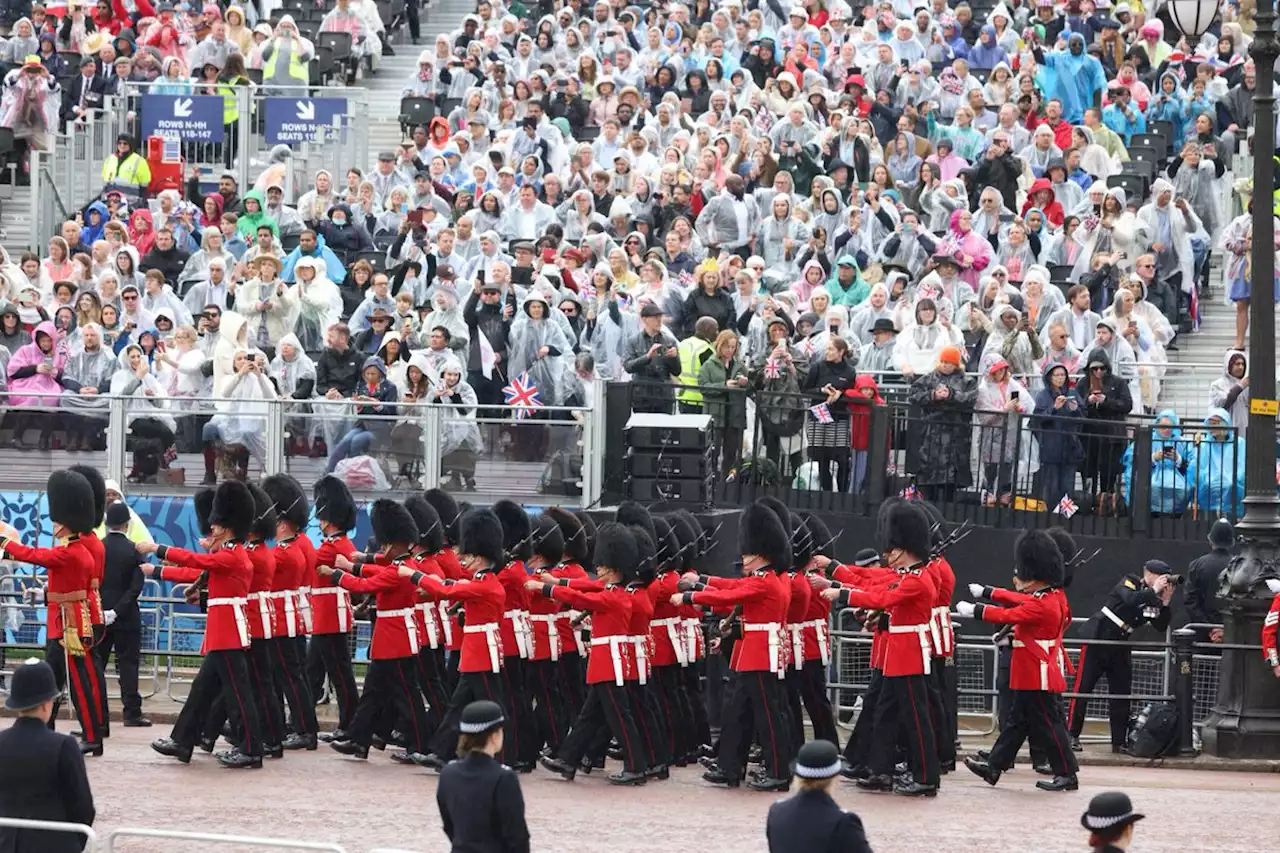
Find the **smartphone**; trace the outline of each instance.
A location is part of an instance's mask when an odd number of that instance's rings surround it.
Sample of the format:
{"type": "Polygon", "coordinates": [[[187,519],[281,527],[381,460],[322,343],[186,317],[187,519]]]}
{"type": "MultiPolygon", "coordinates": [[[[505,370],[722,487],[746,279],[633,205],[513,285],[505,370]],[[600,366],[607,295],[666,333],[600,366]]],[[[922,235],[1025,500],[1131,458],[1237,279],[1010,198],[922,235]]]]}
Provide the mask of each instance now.
{"type": "Polygon", "coordinates": [[[1010,394],[1011,400],[1018,400],[1021,393],[1017,390],[1013,390],[1010,394]]]}
{"type": "Polygon", "coordinates": [[[838,327],[833,325],[829,327],[829,331],[830,335],[834,336],[838,336],[839,332],[838,327]]]}

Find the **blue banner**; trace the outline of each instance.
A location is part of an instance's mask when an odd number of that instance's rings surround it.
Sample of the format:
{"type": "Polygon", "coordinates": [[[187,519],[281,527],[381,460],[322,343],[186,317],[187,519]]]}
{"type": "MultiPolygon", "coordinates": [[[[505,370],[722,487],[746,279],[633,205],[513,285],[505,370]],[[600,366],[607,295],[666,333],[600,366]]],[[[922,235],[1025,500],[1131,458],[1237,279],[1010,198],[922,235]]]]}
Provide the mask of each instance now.
{"type": "Polygon", "coordinates": [[[215,96],[175,95],[142,95],[141,100],[141,127],[144,146],[147,138],[154,135],[176,139],[186,142],[219,143],[224,141],[223,109],[224,103],[223,98],[215,96]]]}
{"type": "Polygon", "coordinates": [[[293,144],[325,140],[336,129],[343,127],[347,119],[348,107],[346,98],[308,98],[278,97],[265,99],[265,120],[264,137],[267,144],[293,144]]]}

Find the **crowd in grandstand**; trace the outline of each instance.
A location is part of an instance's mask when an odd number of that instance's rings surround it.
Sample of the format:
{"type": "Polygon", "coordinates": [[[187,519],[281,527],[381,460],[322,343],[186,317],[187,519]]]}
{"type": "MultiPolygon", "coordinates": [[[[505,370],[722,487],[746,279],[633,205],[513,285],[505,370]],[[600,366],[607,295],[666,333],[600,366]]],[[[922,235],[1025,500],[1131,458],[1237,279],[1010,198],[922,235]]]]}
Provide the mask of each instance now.
{"type": "MultiPolygon", "coordinates": [[[[1251,141],[1255,71],[1248,57],[1253,10],[1230,2],[1199,44],[1186,45],[1157,2],[892,0],[852,8],[844,1],[660,4],[507,5],[479,0],[476,11],[422,52],[402,94],[424,122],[406,124],[403,144],[337,175],[321,169],[286,187],[283,145],[249,188],[228,171],[210,194],[146,193],[150,177],[138,140],[124,138],[103,170],[104,195],[48,239],[47,256],[3,257],[0,330],[17,439],[37,427],[44,447],[61,428],[73,450],[102,440],[106,393],[136,396],[133,432],[155,442],[160,466],[184,442],[205,448],[209,481],[220,453],[236,473],[263,447],[253,400],[349,400],[346,418],[293,432],[290,450],[328,456],[330,466],[390,445],[413,451],[421,402],[447,408],[446,452],[478,453],[497,434],[476,428],[476,412],[504,402],[516,378],[547,406],[588,403],[593,379],[636,380],[635,408],[711,414],[726,476],[756,447],[790,478],[809,460],[813,488],[859,491],[867,478],[869,409],[892,389],[911,410],[910,473],[927,493],[974,486],[1004,503],[1033,446],[1036,495],[1051,507],[1079,481],[1092,493],[1130,488],[1133,423],[1154,417],[1153,511],[1231,510],[1250,392],[1243,353],[1228,353],[1202,430],[1186,435],[1159,395],[1168,352],[1195,328],[1204,299],[1231,299],[1239,308],[1235,347],[1245,346],[1251,220],[1233,211],[1252,191],[1227,170],[1251,141]],[[1208,254],[1224,246],[1225,292],[1210,293],[1208,254]],[[190,417],[202,396],[221,398],[216,411],[190,417]]],[[[117,1],[46,8],[17,1],[0,8],[8,33],[2,123],[31,144],[90,110],[111,109],[121,79],[153,81],[176,93],[304,81],[313,47],[290,15],[266,8],[117,1]]],[[[366,70],[391,43],[373,0],[339,0],[318,26],[350,33],[366,70]]],[[[472,478],[465,459],[451,475],[460,487],[472,478]]]]}

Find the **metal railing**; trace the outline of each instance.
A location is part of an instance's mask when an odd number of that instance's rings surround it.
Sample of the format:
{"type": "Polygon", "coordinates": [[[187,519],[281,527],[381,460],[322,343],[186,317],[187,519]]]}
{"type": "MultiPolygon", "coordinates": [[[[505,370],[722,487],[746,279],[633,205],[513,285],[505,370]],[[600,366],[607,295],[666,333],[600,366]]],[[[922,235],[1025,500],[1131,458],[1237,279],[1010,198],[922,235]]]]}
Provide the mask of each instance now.
{"type": "Polygon", "coordinates": [[[92,827],[84,824],[68,822],[39,820],[5,817],[0,817],[0,827],[6,827],[14,829],[78,834],[85,837],[84,853],[94,853],[98,848],[97,836],[92,827]]]}
{"type": "Polygon", "coordinates": [[[221,834],[161,829],[139,828],[120,828],[109,831],[103,838],[101,849],[106,853],[116,850],[119,839],[134,838],[161,839],[168,841],[197,842],[203,844],[232,845],[257,849],[263,848],[313,851],[324,851],[328,853],[346,853],[345,848],[333,842],[316,842],[260,836],[221,834]]]}

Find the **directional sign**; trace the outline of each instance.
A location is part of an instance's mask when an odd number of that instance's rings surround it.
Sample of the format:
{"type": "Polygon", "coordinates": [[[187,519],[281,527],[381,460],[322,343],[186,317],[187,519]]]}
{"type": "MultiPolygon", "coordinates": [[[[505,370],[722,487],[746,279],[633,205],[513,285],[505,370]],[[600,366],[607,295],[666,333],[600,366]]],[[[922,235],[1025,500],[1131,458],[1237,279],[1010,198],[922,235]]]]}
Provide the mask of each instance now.
{"type": "Polygon", "coordinates": [[[321,141],[330,137],[334,129],[343,127],[347,120],[348,104],[345,98],[303,98],[277,97],[265,99],[265,141],[270,145],[321,141]]]}
{"type": "Polygon", "coordinates": [[[149,94],[141,96],[142,134],[143,139],[153,135],[189,142],[222,143],[224,139],[223,110],[224,102],[220,96],[156,95],[149,94]]]}

